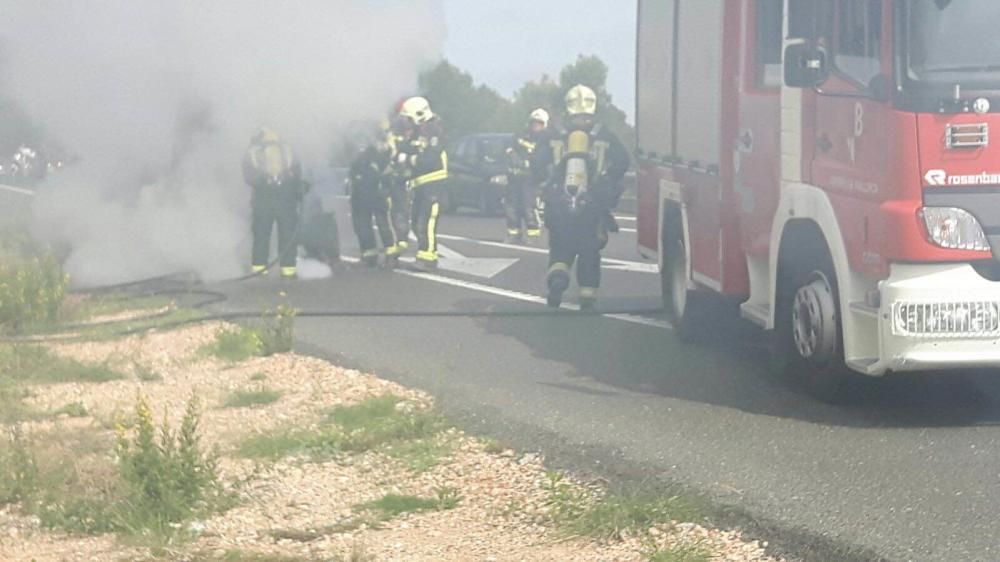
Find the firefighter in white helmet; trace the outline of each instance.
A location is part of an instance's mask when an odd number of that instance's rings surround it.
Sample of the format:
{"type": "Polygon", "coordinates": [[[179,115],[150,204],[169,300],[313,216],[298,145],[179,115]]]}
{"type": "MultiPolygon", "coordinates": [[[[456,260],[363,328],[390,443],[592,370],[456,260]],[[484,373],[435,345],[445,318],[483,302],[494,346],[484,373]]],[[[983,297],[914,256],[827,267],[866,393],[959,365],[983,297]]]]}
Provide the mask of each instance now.
{"type": "Polygon", "coordinates": [[[246,183],[252,187],[252,231],[253,235],[252,268],[253,273],[263,274],[267,272],[272,229],[277,222],[279,257],[282,279],[294,279],[297,275],[297,235],[300,204],[305,190],[300,163],[289,146],[281,141],[276,133],[263,127],[254,136],[243,160],[243,172],[246,183]]]}
{"type": "Polygon", "coordinates": [[[409,187],[412,192],[412,228],[417,237],[419,246],[416,256],[416,268],[425,271],[437,270],[438,262],[437,232],[440,209],[439,199],[449,176],[447,152],[444,147],[443,128],[439,119],[432,111],[427,99],[420,97],[414,97],[403,101],[398,114],[412,129],[408,136],[409,140],[397,147],[396,164],[405,166],[409,171],[409,187]]]}
{"type": "Polygon", "coordinates": [[[570,273],[575,263],[581,309],[587,312],[594,309],[601,278],[601,251],[607,244],[609,232],[616,230],[612,213],[623,193],[623,179],[630,165],[627,150],[619,139],[596,120],[598,101],[595,92],[587,86],[578,85],[569,90],[565,98],[566,108],[563,130],[552,136],[550,142],[540,148],[535,173],[544,178],[543,193],[546,226],[549,230],[550,246],[547,281],[549,306],[559,307],[570,284],[570,273]]]}
{"type": "Polygon", "coordinates": [[[527,127],[521,132],[514,136],[512,144],[507,150],[509,169],[504,197],[504,202],[507,225],[507,243],[532,243],[541,237],[541,206],[539,186],[533,173],[533,162],[536,158],[538,145],[545,141],[550,118],[549,114],[545,109],[539,108],[531,112],[527,127]]]}

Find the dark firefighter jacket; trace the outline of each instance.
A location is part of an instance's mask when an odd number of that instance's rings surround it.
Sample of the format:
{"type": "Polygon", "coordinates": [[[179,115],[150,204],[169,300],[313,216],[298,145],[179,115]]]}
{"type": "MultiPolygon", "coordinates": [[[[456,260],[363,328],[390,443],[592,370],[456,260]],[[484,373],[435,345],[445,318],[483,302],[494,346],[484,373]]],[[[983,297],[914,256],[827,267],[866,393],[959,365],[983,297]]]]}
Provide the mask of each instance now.
{"type": "Polygon", "coordinates": [[[301,179],[301,166],[290,147],[286,144],[278,142],[253,143],[248,149],[243,162],[243,173],[246,183],[256,190],[265,189],[277,189],[288,190],[298,193],[304,188],[301,179]]]}

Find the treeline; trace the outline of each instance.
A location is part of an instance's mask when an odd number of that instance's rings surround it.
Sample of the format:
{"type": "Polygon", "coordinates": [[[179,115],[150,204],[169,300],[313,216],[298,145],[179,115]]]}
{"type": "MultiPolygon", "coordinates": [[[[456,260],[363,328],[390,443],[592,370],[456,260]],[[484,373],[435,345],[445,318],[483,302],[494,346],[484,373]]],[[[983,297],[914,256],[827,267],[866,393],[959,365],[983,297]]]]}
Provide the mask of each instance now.
{"type": "Polygon", "coordinates": [[[634,134],[632,128],[627,122],[625,112],[615,105],[607,89],[608,66],[598,57],[580,55],[575,62],[563,68],[556,79],[544,74],[540,79],[525,83],[510,100],[486,85],[477,85],[471,75],[445,60],[420,75],[419,84],[421,93],[428,98],[434,109],[444,120],[450,139],[469,134],[487,132],[514,132],[524,127],[528,115],[534,108],[546,108],[557,121],[563,112],[565,94],[575,84],[584,84],[594,89],[599,98],[599,119],[631,148],[634,134]]]}

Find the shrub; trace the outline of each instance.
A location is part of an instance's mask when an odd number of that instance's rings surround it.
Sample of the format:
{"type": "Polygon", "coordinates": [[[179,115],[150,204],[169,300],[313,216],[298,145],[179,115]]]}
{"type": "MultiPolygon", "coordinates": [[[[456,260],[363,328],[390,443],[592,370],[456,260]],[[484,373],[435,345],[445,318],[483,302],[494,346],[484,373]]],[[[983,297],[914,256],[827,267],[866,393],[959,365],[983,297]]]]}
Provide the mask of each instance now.
{"type": "Polygon", "coordinates": [[[59,309],[65,297],[68,278],[63,272],[61,266],[51,257],[10,260],[0,263],[0,331],[19,332],[33,325],[57,321],[59,309]]]}

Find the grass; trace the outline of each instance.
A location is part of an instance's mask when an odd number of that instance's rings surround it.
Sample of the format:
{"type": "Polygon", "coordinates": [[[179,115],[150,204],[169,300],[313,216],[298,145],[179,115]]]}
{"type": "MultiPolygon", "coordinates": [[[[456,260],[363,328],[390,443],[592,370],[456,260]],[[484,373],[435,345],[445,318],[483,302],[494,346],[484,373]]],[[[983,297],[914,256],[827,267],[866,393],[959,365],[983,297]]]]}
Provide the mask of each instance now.
{"type": "Polygon", "coordinates": [[[42,347],[29,345],[0,346],[0,372],[16,382],[28,384],[53,384],[75,382],[85,382],[100,383],[124,379],[125,375],[113,369],[107,364],[88,365],[69,359],[58,357],[42,347]]]}
{"type": "Polygon", "coordinates": [[[387,494],[377,500],[355,506],[356,511],[372,513],[378,521],[386,521],[407,513],[416,513],[432,511],[444,511],[454,509],[460,503],[461,497],[454,488],[441,488],[436,491],[436,498],[423,498],[409,495],[387,494]]]}
{"type": "Polygon", "coordinates": [[[30,395],[27,390],[10,382],[5,382],[0,378],[0,424],[15,424],[20,422],[34,420],[43,417],[43,414],[36,409],[26,404],[23,400],[30,395]]]}
{"type": "Polygon", "coordinates": [[[74,402],[65,405],[53,412],[54,416],[66,415],[75,418],[80,418],[87,417],[89,414],[85,406],[82,402],[74,402]]]}
{"type": "Polygon", "coordinates": [[[260,372],[251,376],[249,380],[253,382],[261,382],[266,380],[268,376],[264,373],[260,372]]]}
{"type": "Polygon", "coordinates": [[[649,562],[710,562],[713,557],[712,552],[704,548],[695,546],[690,546],[686,547],[678,547],[658,550],[650,555],[649,562]]]}
{"type": "Polygon", "coordinates": [[[124,293],[90,297],[74,302],[65,301],[60,314],[62,322],[73,323],[79,323],[98,318],[116,315],[127,312],[140,312],[160,310],[173,304],[174,300],[162,296],[140,297],[124,293]]]}
{"type": "Polygon", "coordinates": [[[401,462],[411,471],[415,473],[423,473],[439,465],[442,459],[448,456],[455,449],[450,441],[437,437],[427,438],[388,444],[383,449],[387,455],[401,462]]]}
{"type": "Polygon", "coordinates": [[[239,455],[250,458],[275,459],[300,454],[304,454],[316,460],[331,458],[341,453],[355,453],[384,448],[388,451],[394,448],[410,452],[415,465],[430,462],[431,448],[407,443],[423,440],[430,440],[447,427],[442,418],[432,411],[418,407],[398,397],[390,395],[367,400],[357,405],[337,407],[329,411],[327,418],[318,428],[310,430],[294,429],[280,429],[273,432],[253,436],[243,441],[239,447],[239,455]]]}
{"type": "Polygon", "coordinates": [[[143,382],[158,382],[163,380],[162,375],[149,367],[134,361],[133,366],[133,373],[137,379],[143,382]]]}
{"type": "Polygon", "coordinates": [[[548,503],[553,522],[571,535],[592,537],[599,540],[621,540],[625,534],[633,535],[645,532],[651,527],[669,524],[676,521],[696,521],[704,518],[704,510],[697,502],[678,496],[666,496],[635,493],[612,494],[604,497],[598,497],[567,481],[560,475],[551,472],[547,486],[550,496],[548,503]]]}
{"type": "Polygon", "coordinates": [[[229,395],[224,402],[223,407],[228,408],[247,408],[251,407],[271,404],[279,400],[282,395],[281,391],[277,391],[266,388],[262,388],[257,390],[238,390],[229,395]]]}

